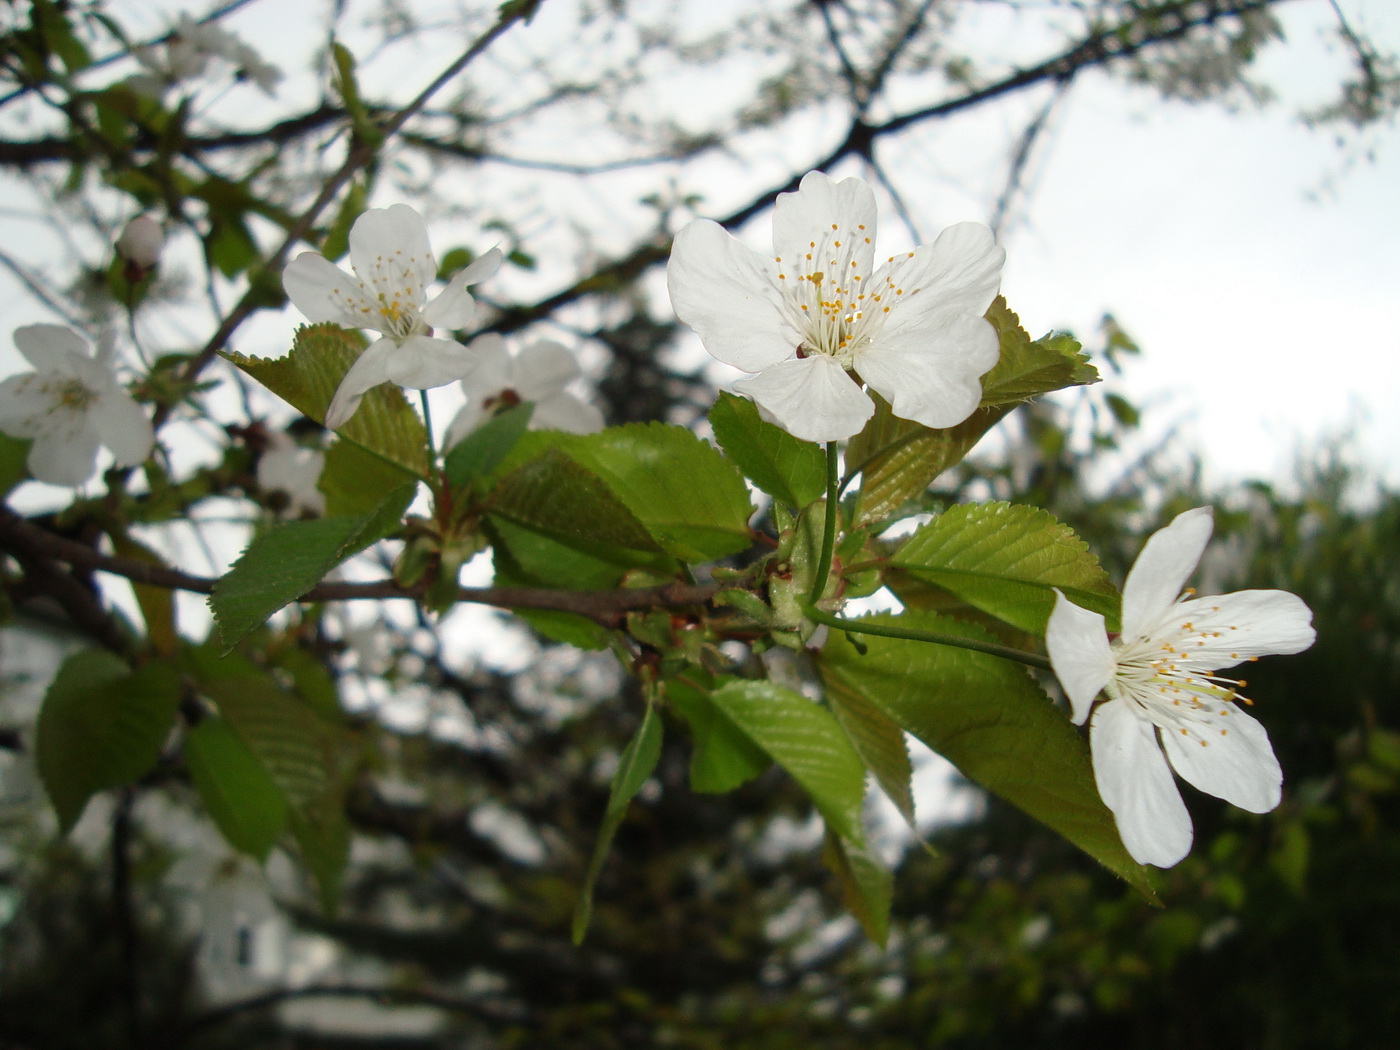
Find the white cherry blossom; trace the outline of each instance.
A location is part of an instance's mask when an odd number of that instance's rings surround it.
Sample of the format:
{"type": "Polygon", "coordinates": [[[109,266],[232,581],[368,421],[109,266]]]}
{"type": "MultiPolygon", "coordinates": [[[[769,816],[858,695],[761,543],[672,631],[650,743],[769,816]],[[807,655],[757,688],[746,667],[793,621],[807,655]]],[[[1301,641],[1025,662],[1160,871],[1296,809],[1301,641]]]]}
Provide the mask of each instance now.
{"type": "Polygon", "coordinates": [[[456,341],[432,336],[433,328],[459,329],[471,322],[476,305],[466,288],[491,276],[502,263],[502,252],[494,248],[454,276],[439,294],[428,302],[428,287],[436,280],[437,268],[423,219],[410,207],[399,203],[388,208],[368,210],[355,221],[348,239],[353,277],[315,252],[303,252],[284,269],[283,284],[293,304],[314,322],[333,322],[348,328],[369,328],[382,335],[365,350],[344,377],[328,409],[324,425],[334,430],[352,418],[365,392],[386,381],[413,389],[428,389],[460,380],[472,369],[473,361],[467,349],[456,341]]]}
{"type": "Polygon", "coordinates": [[[0,381],[0,430],[15,437],[34,439],[26,461],[32,476],[55,485],[78,486],[94,474],[100,445],[112,451],[117,466],[136,466],[148,458],[155,438],[149,418],[120,384],[108,362],[95,359],[87,342],[75,331],[59,325],[39,324],[15,329],[14,344],[36,370],[0,381]]]}
{"type": "Polygon", "coordinates": [[[675,314],[698,333],[706,349],[719,360],[755,375],[735,387],[755,401],[764,416],[803,440],[828,441],[856,435],[874,412],[874,404],[860,386],[862,381],[889,401],[895,415],[936,428],[952,427],[970,415],[981,399],[980,378],[998,361],[999,337],[983,315],[997,294],[1004,253],[985,224],[965,222],[946,229],[934,242],[875,263],[876,205],[871,187],[855,177],[837,182],[820,172],[810,172],[795,192],[778,195],[774,213],[772,257],[753,251],[711,220],[695,220],[677,233],[666,274],[675,314]]]}
{"type": "Polygon", "coordinates": [[[448,448],[459,442],[498,411],[523,402],[532,402],[534,406],[529,429],[552,429],[581,434],[592,433],[602,429],[604,421],[600,411],[564,389],[582,374],[573,354],[558,343],[539,341],[526,345],[513,355],[502,337],[488,333],[473,341],[471,349],[476,356],[476,363],[470,376],[461,383],[468,400],[449,426],[446,441],[448,448]]]}
{"type": "Polygon", "coordinates": [[[1081,725],[1091,714],[1090,745],[1097,788],[1114,817],[1127,850],[1139,862],[1168,868],[1188,854],[1193,836],[1189,815],[1174,780],[1173,771],[1197,788],[1253,813],[1271,811],[1280,801],[1282,773],[1263,726],[1237,705],[1246,682],[1218,676],[1217,671],[1266,655],[1299,653],[1315,641],[1310,610],[1298,596],[1279,590],[1251,590],[1201,598],[1182,588],[1201,558],[1212,531],[1212,510],[1204,507],[1186,511],[1149,538],[1127,578],[1123,592],[1121,635],[1110,641],[1101,615],[1081,608],[1059,594],[1047,628],[1046,643],[1052,666],[1070,702],[1074,722],[1081,725]],[[1108,699],[1094,704],[1101,690],[1108,699]]]}
{"type": "Polygon", "coordinates": [[[266,493],[283,493],[287,504],[282,511],[286,517],[319,516],[325,514],[325,496],[317,487],[325,462],[325,451],[299,445],[286,433],[279,430],[268,434],[268,446],[258,459],[256,475],[259,487],[266,493]]]}

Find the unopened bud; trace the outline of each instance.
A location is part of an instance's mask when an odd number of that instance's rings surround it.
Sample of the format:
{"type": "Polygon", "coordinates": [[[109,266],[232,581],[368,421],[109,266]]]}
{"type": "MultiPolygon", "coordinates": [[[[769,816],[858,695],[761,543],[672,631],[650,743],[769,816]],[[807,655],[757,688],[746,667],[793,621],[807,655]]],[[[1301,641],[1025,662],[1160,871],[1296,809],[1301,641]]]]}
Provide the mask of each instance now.
{"type": "Polygon", "coordinates": [[[147,215],[139,215],[127,223],[115,245],[117,255],[131,267],[144,272],[152,269],[158,264],[165,241],[165,235],[159,222],[147,215]]]}

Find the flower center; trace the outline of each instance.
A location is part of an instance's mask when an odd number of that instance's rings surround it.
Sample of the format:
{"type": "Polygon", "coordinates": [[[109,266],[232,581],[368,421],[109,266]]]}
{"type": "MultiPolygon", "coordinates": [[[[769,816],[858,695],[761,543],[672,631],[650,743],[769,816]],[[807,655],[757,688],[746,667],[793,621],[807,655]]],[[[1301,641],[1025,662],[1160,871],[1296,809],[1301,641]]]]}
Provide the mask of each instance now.
{"type": "Polygon", "coordinates": [[[77,412],[85,411],[96,399],[96,394],[78,379],[70,378],[59,381],[50,389],[55,407],[77,412]]]}

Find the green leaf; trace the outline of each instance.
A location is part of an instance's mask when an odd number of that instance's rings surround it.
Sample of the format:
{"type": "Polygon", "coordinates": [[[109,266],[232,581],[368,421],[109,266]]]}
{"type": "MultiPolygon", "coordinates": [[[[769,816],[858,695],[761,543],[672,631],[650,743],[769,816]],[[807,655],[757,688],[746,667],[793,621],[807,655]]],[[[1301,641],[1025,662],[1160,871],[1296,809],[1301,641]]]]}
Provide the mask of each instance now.
{"type": "Polygon", "coordinates": [[[287,826],[288,803],[274,781],[226,720],[209,716],[186,736],[185,756],[191,778],[210,816],[229,844],[262,862],[287,826]]]}
{"type": "Polygon", "coordinates": [[[40,776],[65,834],[76,824],[90,797],[98,791],[132,783],[153,769],[173,725],[180,693],[179,680],[168,665],[152,661],[134,673],[121,658],[103,650],[86,650],[73,654],[63,663],[46,693],[37,720],[36,761],[40,776]]]}
{"type": "Polygon", "coordinates": [[[883,949],[888,941],[889,917],[893,891],[893,875],[868,848],[845,841],[828,827],[824,838],[823,861],[836,877],[841,886],[845,905],[856,918],[869,938],[883,949]]]}
{"type": "Polygon", "coordinates": [[[733,790],[770,768],[774,762],[768,753],[732,722],[711,700],[709,693],[682,682],[673,680],[666,683],[666,697],[689,725],[692,737],[692,753],[690,767],[690,787],[696,793],[723,793],[733,790]]]}
{"type": "Polygon", "coordinates": [[[354,223],[368,207],[368,193],[363,181],[352,181],[322,244],[321,255],[331,261],[337,261],[345,255],[349,246],[349,233],[354,223]]]}
{"type": "Polygon", "coordinates": [[[646,528],[600,477],[560,450],[551,449],[501,478],[490,493],[485,507],[495,517],[507,519],[594,556],[623,564],[656,564],[664,551],[646,528]],[[628,552],[641,552],[641,559],[628,552]]]}
{"type": "MultiPolygon", "coordinates": [[[[132,582],[132,589],[146,624],[148,638],[154,651],[165,656],[174,653],[179,643],[174,592],[167,588],[132,582]]],[[[118,556],[165,568],[165,562],[157,553],[129,536],[117,533],[111,536],[114,553],[118,556]]]]}
{"type": "Polygon", "coordinates": [[[351,441],[337,440],[326,450],[324,465],[316,487],[326,496],[325,515],[330,518],[368,515],[377,509],[392,492],[417,481],[417,476],[403,467],[372,453],[351,441]]]}
{"type": "Polygon", "coordinates": [[[881,521],[894,515],[910,500],[922,495],[939,474],[960,462],[982,437],[1014,406],[1008,405],[977,409],[963,422],[951,428],[933,429],[894,416],[888,403],[877,393],[869,391],[877,410],[864,430],[852,440],[846,454],[846,475],[862,474],[856,524],[881,521]]]}
{"type": "MultiPolygon", "coordinates": [[[[278,360],[249,357],[236,353],[224,353],[226,358],[304,414],[324,423],[325,413],[344,376],[366,345],[362,335],[328,323],[299,328],[291,354],[278,360]]],[[[429,477],[425,430],[421,420],[398,388],[386,382],[367,392],[354,416],[338,432],[341,437],[421,478],[429,477]]]]}
{"type": "Polygon", "coordinates": [[[709,419],[717,441],[746,477],[760,489],[794,510],[800,509],[825,495],[826,465],[824,452],[819,445],[797,439],[779,427],[762,420],[753,401],[725,392],[719,395],[709,414],[709,419]]]}
{"type": "Polygon", "coordinates": [[[337,565],[395,530],[416,490],[415,482],[389,494],[374,512],[361,516],[329,518],[282,523],[254,540],[226,575],[215,583],[209,603],[219,627],[221,640],[230,649],[279,609],[311,590],[337,565]]]}
{"type": "Polygon", "coordinates": [[[1075,385],[1087,385],[1100,381],[1097,371],[1080,351],[1080,344],[1070,336],[1052,334],[1034,342],[1020,325],[1018,316],[1008,308],[1004,297],[998,296],[985,315],[998,331],[1000,338],[1000,355],[997,365],[982,378],[983,394],[981,403],[983,407],[1021,402],[1035,396],[1075,385]]]}
{"type": "Polygon", "coordinates": [[[748,521],[754,510],[740,471],[718,450],[682,427],[659,423],[616,426],[591,435],[574,438],[563,446],[570,456],[601,477],[666,550],[683,561],[692,563],[712,560],[747,550],[752,542],[748,521]]]}
{"type": "Polygon", "coordinates": [[[527,402],[513,407],[493,417],[451,448],[446,455],[444,467],[449,484],[455,489],[460,489],[470,481],[491,474],[528,429],[534,406],[527,402]]]}
{"type": "Polygon", "coordinates": [[[28,477],[27,458],[33,440],[16,438],[7,434],[0,433],[0,498],[6,496],[19,484],[28,477]]]}
{"type": "Polygon", "coordinates": [[[865,787],[865,767],[829,711],[795,692],[768,681],[730,680],[710,693],[710,700],[728,721],[783,768],[807,791],[829,826],[843,838],[860,844],[864,838],[860,817],[865,787]]]}
{"type": "Polygon", "coordinates": [[[631,801],[653,773],[660,757],[662,738],[661,719],[649,703],[641,724],[622,754],[611,784],[609,801],[573,919],[572,935],[575,945],[581,944],[591,918],[593,891],[611,842],[623,820],[631,801]]]}
{"type": "Polygon", "coordinates": [[[827,698],[833,714],[863,762],[874,776],[876,781],[910,827],[917,834],[912,786],[912,767],[903,730],[877,707],[863,697],[849,693],[833,693],[827,698]]]}
{"type": "Polygon", "coordinates": [[[1050,514],[1037,508],[994,502],[953,506],[913,534],[890,558],[891,566],[908,572],[920,581],[942,587],[973,606],[1023,630],[1042,635],[1055,602],[1054,588],[1076,603],[1109,616],[1117,616],[1117,592],[1085,543],[1050,514]]]}
{"type": "MultiPolygon", "coordinates": [[[[819,670],[829,695],[861,699],[877,707],[902,728],[956,765],[962,773],[1060,834],[1155,901],[1148,873],[1126,853],[1111,815],[1096,791],[1088,748],[1081,735],[1021,666],[992,656],[954,647],[874,636],[861,636],[868,653],[862,656],[848,640],[834,634],[818,655],[819,670]]],[[[971,625],[926,614],[893,616],[884,614],[861,621],[988,640],[986,634],[971,625]]]]}
{"type": "Polygon", "coordinates": [[[289,824],[300,851],[304,865],[315,883],[323,913],[332,917],[338,908],[345,872],[349,862],[351,841],[351,829],[344,810],[344,799],[338,795],[328,795],[313,806],[293,809],[289,813],[289,824]]]}

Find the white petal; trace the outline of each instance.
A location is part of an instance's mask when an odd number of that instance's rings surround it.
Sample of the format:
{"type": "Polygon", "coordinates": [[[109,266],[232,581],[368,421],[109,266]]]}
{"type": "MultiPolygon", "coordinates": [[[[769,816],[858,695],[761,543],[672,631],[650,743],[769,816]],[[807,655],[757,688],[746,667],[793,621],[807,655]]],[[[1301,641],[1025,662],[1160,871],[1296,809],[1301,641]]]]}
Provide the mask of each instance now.
{"type": "Polygon", "coordinates": [[[506,389],[514,389],[516,381],[515,362],[504,339],[495,333],[488,333],[473,340],[468,347],[471,363],[471,370],[462,382],[462,388],[469,400],[483,401],[497,396],[506,389]]]}
{"type": "Polygon", "coordinates": [[[749,372],[758,372],[790,356],[803,339],[784,315],[782,297],[774,285],[771,262],[743,244],[714,222],[696,219],[677,233],[667,267],[667,283],[672,304],[678,318],[697,332],[706,350],[720,361],[749,372]]]}
{"type": "Polygon", "coordinates": [[[873,191],[862,179],[850,178],[837,182],[821,172],[813,171],[804,176],[797,191],[778,195],[774,208],[773,225],[774,254],[788,267],[795,266],[810,250],[819,260],[848,248],[856,264],[855,271],[867,279],[873,270],[874,240],[877,222],[877,208],[873,191]],[[840,249],[832,251],[835,241],[841,241],[840,249]]]}
{"type": "Polygon", "coordinates": [[[424,221],[414,209],[404,204],[396,204],[388,208],[367,210],[355,222],[348,237],[352,267],[359,278],[381,293],[408,292],[407,300],[417,306],[422,306],[424,289],[437,278],[437,270],[424,221]]]}
{"type": "Polygon", "coordinates": [[[1181,594],[1186,582],[1198,563],[1211,534],[1213,523],[1212,508],[1200,507],[1181,513],[1170,524],[1150,536],[1128,576],[1123,589],[1122,634],[1127,637],[1152,636],[1172,605],[1181,594]]]}
{"type": "Polygon", "coordinates": [[[997,363],[1000,343],[993,327],[981,315],[933,315],[928,326],[908,327],[879,337],[878,342],[859,354],[854,366],[864,380],[888,400],[895,415],[934,428],[953,427],[967,418],[979,405],[982,394],[980,378],[997,363]]]}
{"type": "Polygon", "coordinates": [[[37,324],[19,327],[14,331],[13,338],[15,344],[25,358],[40,372],[61,370],[68,373],[66,362],[70,355],[90,359],[91,351],[88,342],[71,329],[64,326],[49,324],[37,324]]]}
{"type": "Polygon", "coordinates": [[[1175,623],[1191,625],[1192,640],[1180,648],[1193,666],[1213,670],[1227,668],[1252,657],[1300,652],[1312,646],[1316,636],[1310,610],[1302,599],[1291,593],[1277,590],[1248,590],[1182,602],[1171,610],[1175,623]]]}
{"type": "Polygon", "coordinates": [[[1056,603],[1047,624],[1045,642],[1052,667],[1071,704],[1072,720],[1075,724],[1083,724],[1096,697],[1112,678],[1116,665],[1108,640],[1102,615],[1080,607],[1056,590],[1056,603]]]}
{"type": "Polygon", "coordinates": [[[1196,788],[1248,811],[1258,813],[1268,812],[1277,806],[1281,797],[1282,772],[1263,726],[1233,704],[1219,703],[1195,711],[1189,725],[1173,729],[1164,727],[1160,736],[1173,769],[1196,788]]]}
{"type": "Polygon", "coordinates": [[[38,373],[30,372],[7,378],[0,385],[0,430],[17,438],[32,438],[43,432],[48,415],[53,409],[53,398],[48,394],[45,377],[38,373]]]}
{"type": "Polygon", "coordinates": [[[136,466],[145,461],[152,449],[154,437],[151,421],[138,403],[124,390],[114,384],[100,395],[90,408],[92,427],[103,444],[113,452],[117,466],[136,466]]]}
{"type": "Polygon", "coordinates": [[[905,291],[893,305],[887,324],[892,329],[902,326],[920,306],[981,317],[995,298],[999,288],[1006,252],[997,244],[989,227],[977,222],[962,222],[945,229],[931,245],[922,245],[912,252],[896,256],[872,278],[873,287],[880,287],[886,276],[905,291]]]}
{"type": "Polygon", "coordinates": [[[604,420],[602,414],[597,408],[568,393],[561,393],[537,403],[531,418],[530,429],[552,429],[578,434],[596,433],[604,428],[604,420]]]}
{"type": "Polygon", "coordinates": [[[54,485],[78,486],[90,479],[95,471],[99,440],[83,418],[65,419],[64,425],[52,427],[35,439],[27,458],[30,473],[37,479],[54,485]]]}
{"type": "Polygon", "coordinates": [[[785,361],[767,368],[758,375],[735,383],[736,390],[754,400],[762,416],[802,440],[822,442],[846,438],[858,433],[874,412],[874,404],[837,362],[826,356],[819,355],[808,358],[785,361]]]}
{"type": "Polygon", "coordinates": [[[1118,700],[1097,707],[1091,724],[1090,743],[1096,782],[1102,799],[1113,813],[1121,837],[1130,855],[1140,863],[1170,868],[1189,853],[1193,835],[1190,817],[1157,740],[1155,727],[1135,715],[1126,701],[1118,700]]]}
{"type": "Polygon", "coordinates": [[[407,338],[385,362],[385,370],[389,380],[401,386],[417,389],[426,389],[446,385],[462,379],[472,371],[473,359],[466,347],[454,341],[421,335],[414,335],[407,338]]]}
{"type": "Polygon", "coordinates": [[[546,340],[524,346],[515,357],[513,387],[523,400],[542,402],[562,392],[567,385],[580,376],[581,371],[574,355],[562,345],[546,340]]]}
{"type": "Polygon", "coordinates": [[[470,323],[475,313],[475,301],[468,291],[468,287],[486,279],[498,270],[503,257],[498,248],[492,248],[488,253],[470,264],[451,278],[446,288],[425,307],[422,315],[425,323],[435,328],[462,329],[470,323]]]}
{"type": "Polygon", "coordinates": [[[363,396],[367,391],[389,379],[386,366],[388,361],[397,349],[392,341],[382,337],[369,346],[354,363],[343,378],[328,408],[324,422],[326,427],[333,430],[343,426],[355,413],[363,396]]]}
{"type": "Polygon", "coordinates": [[[372,327],[373,312],[360,287],[359,281],[315,252],[302,252],[285,267],[282,277],[283,286],[294,306],[312,322],[332,322],[349,328],[372,327]]]}

